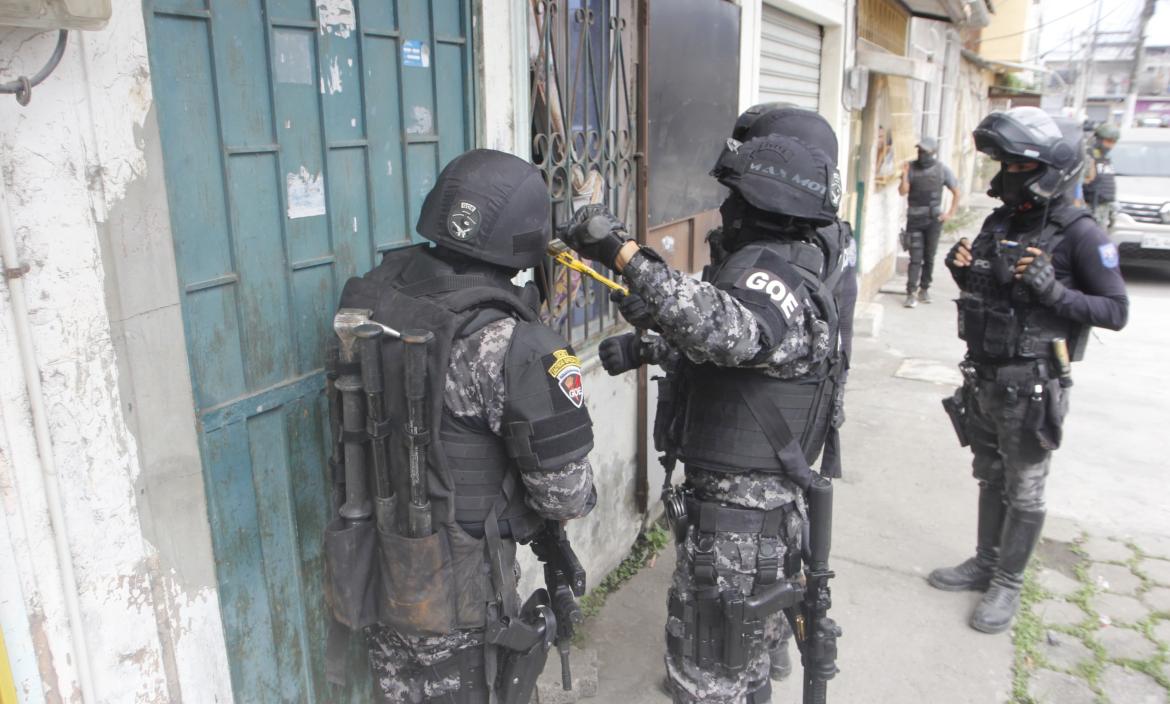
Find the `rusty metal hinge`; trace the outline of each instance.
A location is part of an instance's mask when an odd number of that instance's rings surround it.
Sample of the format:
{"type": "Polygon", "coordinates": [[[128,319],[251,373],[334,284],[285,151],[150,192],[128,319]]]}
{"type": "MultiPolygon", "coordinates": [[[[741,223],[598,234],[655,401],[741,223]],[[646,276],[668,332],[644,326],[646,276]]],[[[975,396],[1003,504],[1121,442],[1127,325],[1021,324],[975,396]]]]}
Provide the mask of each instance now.
{"type": "Polygon", "coordinates": [[[6,280],[16,279],[22,277],[29,272],[30,268],[28,264],[22,264],[15,268],[6,268],[2,270],[3,278],[6,280]]]}

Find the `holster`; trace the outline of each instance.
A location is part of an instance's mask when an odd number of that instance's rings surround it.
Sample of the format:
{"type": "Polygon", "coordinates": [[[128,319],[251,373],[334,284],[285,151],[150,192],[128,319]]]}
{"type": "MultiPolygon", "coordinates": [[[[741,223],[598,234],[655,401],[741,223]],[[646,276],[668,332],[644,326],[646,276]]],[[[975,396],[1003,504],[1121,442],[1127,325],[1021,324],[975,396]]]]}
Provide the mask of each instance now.
{"type": "Polygon", "coordinates": [[[497,700],[502,704],[527,704],[531,701],[538,677],[543,670],[556,634],[556,622],[548,592],[544,589],[538,589],[527,599],[518,616],[511,618],[502,618],[489,625],[485,637],[488,646],[502,648],[504,652],[496,681],[497,700]]]}
{"type": "Polygon", "coordinates": [[[961,447],[968,447],[970,443],[966,428],[966,419],[967,411],[964,396],[964,388],[960,387],[953,395],[942,399],[942,405],[951,422],[961,447]]]}

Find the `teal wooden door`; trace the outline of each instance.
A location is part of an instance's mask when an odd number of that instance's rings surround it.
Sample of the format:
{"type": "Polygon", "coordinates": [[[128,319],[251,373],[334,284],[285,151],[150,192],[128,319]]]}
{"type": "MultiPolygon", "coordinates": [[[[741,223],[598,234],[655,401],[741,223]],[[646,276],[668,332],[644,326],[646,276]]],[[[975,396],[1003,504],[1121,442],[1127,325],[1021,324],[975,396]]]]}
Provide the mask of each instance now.
{"type": "MultiPolygon", "coordinates": [[[[327,620],[322,598],[320,540],[329,505],[325,462],[328,434],[322,389],[324,346],[341,286],[348,277],[370,269],[381,251],[410,242],[420,206],[443,164],[474,144],[472,53],[469,0],[195,0],[145,0],[149,49],[163,148],[168,195],[223,618],[237,702],[370,701],[360,687],[343,696],[325,689],[323,661],[327,620]]],[[[369,684],[355,645],[355,681],[369,684]]]]}

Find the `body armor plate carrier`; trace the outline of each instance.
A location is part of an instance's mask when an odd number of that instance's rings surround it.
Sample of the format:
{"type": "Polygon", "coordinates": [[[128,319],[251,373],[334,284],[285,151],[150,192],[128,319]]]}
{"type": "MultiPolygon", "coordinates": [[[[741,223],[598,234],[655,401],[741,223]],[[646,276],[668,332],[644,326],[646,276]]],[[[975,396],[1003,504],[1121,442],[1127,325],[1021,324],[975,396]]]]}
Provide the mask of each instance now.
{"type": "MultiPolygon", "coordinates": [[[[818,234],[816,242],[772,239],[757,240],[744,245],[706,273],[710,281],[719,288],[730,289],[746,270],[762,269],[791,284],[792,293],[814,308],[816,317],[828,323],[830,355],[806,375],[793,380],[770,377],[749,366],[734,369],[712,365],[687,365],[686,395],[680,457],[688,464],[715,471],[741,472],[751,470],[785,473],[804,486],[810,465],[821,452],[830,427],[832,408],[843,365],[839,349],[839,319],[834,292],[844,265],[839,243],[818,234]]],[[[736,298],[760,318],[763,328],[768,328],[769,318],[779,311],[770,301],[750,299],[747,292],[736,289],[736,298]]]]}
{"type": "Polygon", "coordinates": [[[936,160],[929,166],[923,167],[917,161],[911,162],[910,189],[907,199],[908,205],[908,226],[912,229],[926,226],[941,213],[942,191],[944,184],[944,167],[940,161],[936,160]]]}
{"type": "MultiPolygon", "coordinates": [[[[529,646],[504,640],[543,640],[545,625],[529,626],[517,598],[513,567],[516,541],[527,541],[544,529],[544,520],[527,505],[519,471],[551,471],[586,456],[593,443],[588,411],[564,394],[549,394],[549,377],[543,357],[565,343],[537,320],[535,297],[504,279],[483,274],[459,274],[421,245],[387,253],[378,267],[347,282],[341,297],[341,308],[370,310],[372,320],[399,331],[422,330],[434,333],[426,352],[426,427],[424,472],[434,533],[426,536],[410,536],[404,525],[403,497],[411,495],[410,448],[420,446],[408,427],[409,401],[402,385],[406,366],[403,342],[388,340],[380,346],[386,416],[382,432],[387,439],[390,495],[375,497],[375,520],[354,526],[336,518],[325,531],[326,597],[339,624],[354,630],[378,621],[410,635],[442,635],[457,629],[488,628],[488,667],[494,671],[493,636],[504,649],[529,646]],[[501,438],[492,432],[486,421],[457,418],[442,403],[452,343],[509,316],[517,320],[504,362],[506,401],[501,438]],[[344,603],[350,594],[362,595],[357,606],[344,603]],[[370,537],[339,537],[368,530],[370,537]],[[354,585],[365,574],[368,583],[354,585]]],[[[330,637],[330,652],[344,652],[336,627],[330,637]]],[[[331,681],[344,679],[336,657],[329,667],[331,681]]],[[[500,662],[500,672],[507,671],[514,654],[500,662]]]]}
{"type": "Polygon", "coordinates": [[[1094,149],[1090,156],[1094,159],[1096,175],[1093,180],[1083,185],[1083,191],[1084,201],[1092,208],[1102,204],[1115,202],[1117,188],[1114,168],[1108,155],[1103,153],[1098,149],[1094,149]]]}
{"type": "Polygon", "coordinates": [[[1049,307],[1039,304],[1026,284],[1013,278],[1015,264],[1028,247],[1036,247],[1050,256],[1062,239],[1081,219],[1090,217],[1086,211],[1069,206],[1060,206],[1049,213],[1045,227],[1020,238],[1017,245],[1004,245],[1011,209],[1002,208],[991,215],[971,246],[973,261],[958,302],[958,334],[967,344],[969,358],[976,362],[1000,363],[1020,359],[1045,359],[1050,358],[1053,338],[1066,338],[1072,361],[1080,360],[1083,356],[1089,328],[1059,315],[1049,307]]]}

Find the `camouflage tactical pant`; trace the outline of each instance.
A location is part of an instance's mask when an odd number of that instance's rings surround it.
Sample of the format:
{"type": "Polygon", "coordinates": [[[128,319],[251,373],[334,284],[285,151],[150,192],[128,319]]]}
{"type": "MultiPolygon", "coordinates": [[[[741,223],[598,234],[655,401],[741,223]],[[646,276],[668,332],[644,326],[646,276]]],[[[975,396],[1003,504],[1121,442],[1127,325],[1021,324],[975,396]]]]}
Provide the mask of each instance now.
{"type": "MultiPolygon", "coordinates": [[[[1019,381],[1001,380],[981,380],[966,389],[968,415],[966,427],[973,453],[973,475],[981,483],[1000,490],[1009,506],[1022,511],[1043,511],[1045,507],[1044,492],[1052,452],[1043,447],[1035,431],[1027,423],[1034,381],[1023,379],[1019,381]]],[[[1068,410],[1068,389],[1060,387],[1055,380],[1040,380],[1044,387],[1043,396],[1046,408],[1049,394],[1060,394],[1055,404],[1059,409],[1058,426],[1068,410]]]]}
{"type": "MultiPolygon", "coordinates": [[[[668,650],[665,660],[674,702],[678,704],[741,704],[747,694],[768,683],[770,666],[768,648],[791,633],[781,626],[785,615],[779,612],[766,619],[764,638],[746,653],[747,666],[738,673],[729,673],[719,665],[701,667],[690,654],[673,654],[668,650]]],[[[714,555],[718,591],[735,589],[746,595],[751,594],[755,584],[756,560],[759,543],[759,534],[726,532],[715,534],[714,555]]],[[[701,585],[697,583],[694,568],[696,530],[692,525],[685,540],[676,545],[677,561],[669,594],[684,603],[693,602],[701,585]]],[[[802,519],[799,513],[791,511],[781,529],[780,564],[791,550],[799,550],[802,519]]],[[[668,634],[683,636],[689,626],[673,615],[668,618],[666,629],[668,634]]]]}
{"type": "MultiPolygon", "coordinates": [[[[367,628],[366,633],[375,692],[384,704],[420,704],[460,690],[461,680],[457,673],[435,672],[436,665],[440,668],[454,656],[467,649],[474,648],[482,657],[483,629],[461,630],[444,636],[422,637],[405,635],[381,624],[367,628]]],[[[485,683],[481,682],[481,690],[487,689],[485,683]]]]}

